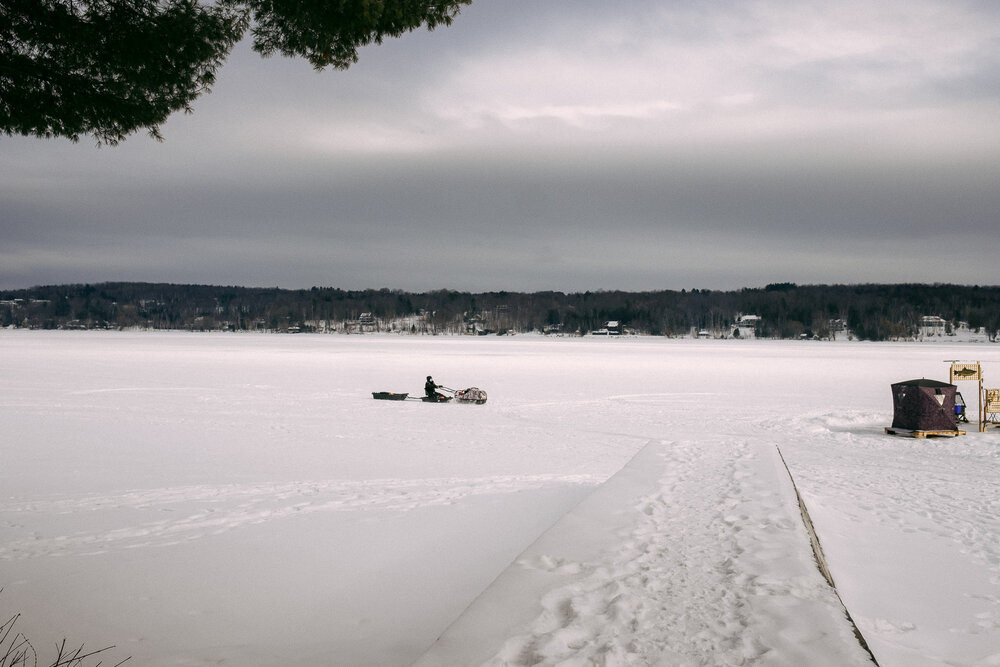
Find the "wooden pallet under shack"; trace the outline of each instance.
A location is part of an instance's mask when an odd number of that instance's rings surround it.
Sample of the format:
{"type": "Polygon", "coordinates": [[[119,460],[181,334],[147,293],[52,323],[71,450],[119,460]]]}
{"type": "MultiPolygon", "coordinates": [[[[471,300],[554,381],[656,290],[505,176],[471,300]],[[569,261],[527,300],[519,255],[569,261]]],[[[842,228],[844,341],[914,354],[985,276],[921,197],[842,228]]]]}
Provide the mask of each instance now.
{"type": "Polygon", "coordinates": [[[898,435],[922,439],[930,437],[952,437],[965,435],[967,431],[961,430],[914,430],[898,428],[886,427],[885,434],[898,435]]]}

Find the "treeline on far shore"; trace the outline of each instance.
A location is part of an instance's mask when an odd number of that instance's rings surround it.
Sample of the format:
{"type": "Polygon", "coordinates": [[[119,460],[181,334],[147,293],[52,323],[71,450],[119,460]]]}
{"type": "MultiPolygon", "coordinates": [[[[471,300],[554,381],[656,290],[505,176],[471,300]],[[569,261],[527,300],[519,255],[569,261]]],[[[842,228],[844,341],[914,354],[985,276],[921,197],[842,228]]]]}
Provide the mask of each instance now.
{"type": "Polygon", "coordinates": [[[0,291],[0,326],[46,329],[156,329],[297,332],[391,332],[429,334],[490,334],[539,332],[578,336],[594,333],[682,336],[700,333],[711,337],[802,338],[850,338],[876,341],[913,339],[927,335],[948,335],[958,328],[980,331],[994,342],[1000,329],[1000,286],[917,284],[799,285],[787,282],[737,290],[590,291],[575,293],[548,291],[527,293],[501,291],[476,293],[448,290],[415,293],[389,289],[347,290],[329,287],[294,289],[118,282],[114,283],[53,285],[0,291]]]}

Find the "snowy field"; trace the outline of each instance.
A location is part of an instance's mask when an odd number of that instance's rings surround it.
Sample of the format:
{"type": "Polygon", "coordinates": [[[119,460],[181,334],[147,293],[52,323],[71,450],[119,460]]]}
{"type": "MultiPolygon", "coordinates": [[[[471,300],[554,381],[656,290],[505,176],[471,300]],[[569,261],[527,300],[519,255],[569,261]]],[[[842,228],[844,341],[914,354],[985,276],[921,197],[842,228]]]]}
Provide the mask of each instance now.
{"type": "MultiPolygon", "coordinates": [[[[45,657],[54,641],[117,646],[104,664],[129,656],[134,665],[648,665],[871,665],[844,612],[844,605],[882,667],[1000,666],[1000,430],[952,439],[916,440],[884,435],[892,414],[890,383],[920,377],[947,379],[947,359],[983,360],[987,386],[1000,386],[1000,346],[981,344],[894,344],[636,339],[481,338],[62,332],[0,331],[0,617],[22,612],[18,625],[45,657]],[[449,387],[479,386],[490,393],[483,406],[374,401],[371,391],[420,392],[427,373],[449,387]],[[812,517],[840,596],[819,575],[780,450],[812,517]]],[[[975,411],[974,384],[958,386],[975,411]]]]}

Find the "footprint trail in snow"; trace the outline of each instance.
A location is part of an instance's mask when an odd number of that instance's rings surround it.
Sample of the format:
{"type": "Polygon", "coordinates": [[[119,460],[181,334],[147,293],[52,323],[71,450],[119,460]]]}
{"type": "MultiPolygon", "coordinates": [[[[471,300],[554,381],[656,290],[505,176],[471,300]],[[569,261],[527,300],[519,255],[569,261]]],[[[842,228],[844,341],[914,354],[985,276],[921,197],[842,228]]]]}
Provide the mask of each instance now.
{"type": "Polygon", "coordinates": [[[824,665],[871,665],[866,653],[856,644],[837,598],[816,570],[787,476],[771,445],[742,440],[715,442],[650,443],[633,462],[573,511],[522,555],[418,664],[423,666],[448,664],[527,665],[824,665]],[[540,603],[503,637],[492,656],[463,654],[460,637],[469,629],[481,626],[495,599],[533,587],[540,603]]]}

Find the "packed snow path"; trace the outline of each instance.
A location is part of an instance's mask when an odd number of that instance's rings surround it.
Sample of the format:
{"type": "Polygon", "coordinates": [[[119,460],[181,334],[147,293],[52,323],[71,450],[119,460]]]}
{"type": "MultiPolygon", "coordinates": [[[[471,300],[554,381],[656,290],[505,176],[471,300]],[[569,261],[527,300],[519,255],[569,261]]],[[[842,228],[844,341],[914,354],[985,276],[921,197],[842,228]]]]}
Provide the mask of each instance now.
{"type": "Polygon", "coordinates": [[[626,468],[577,507],[533,545],[489,588],[417,664],[423,667],[451,665],[654,665],[677,666],[728,665],[848,666],[873,664],[858,644],[837,597],[817,571],[788,478],[772,446],[733,438],[706,442],[650,442],[626,468]]]}

